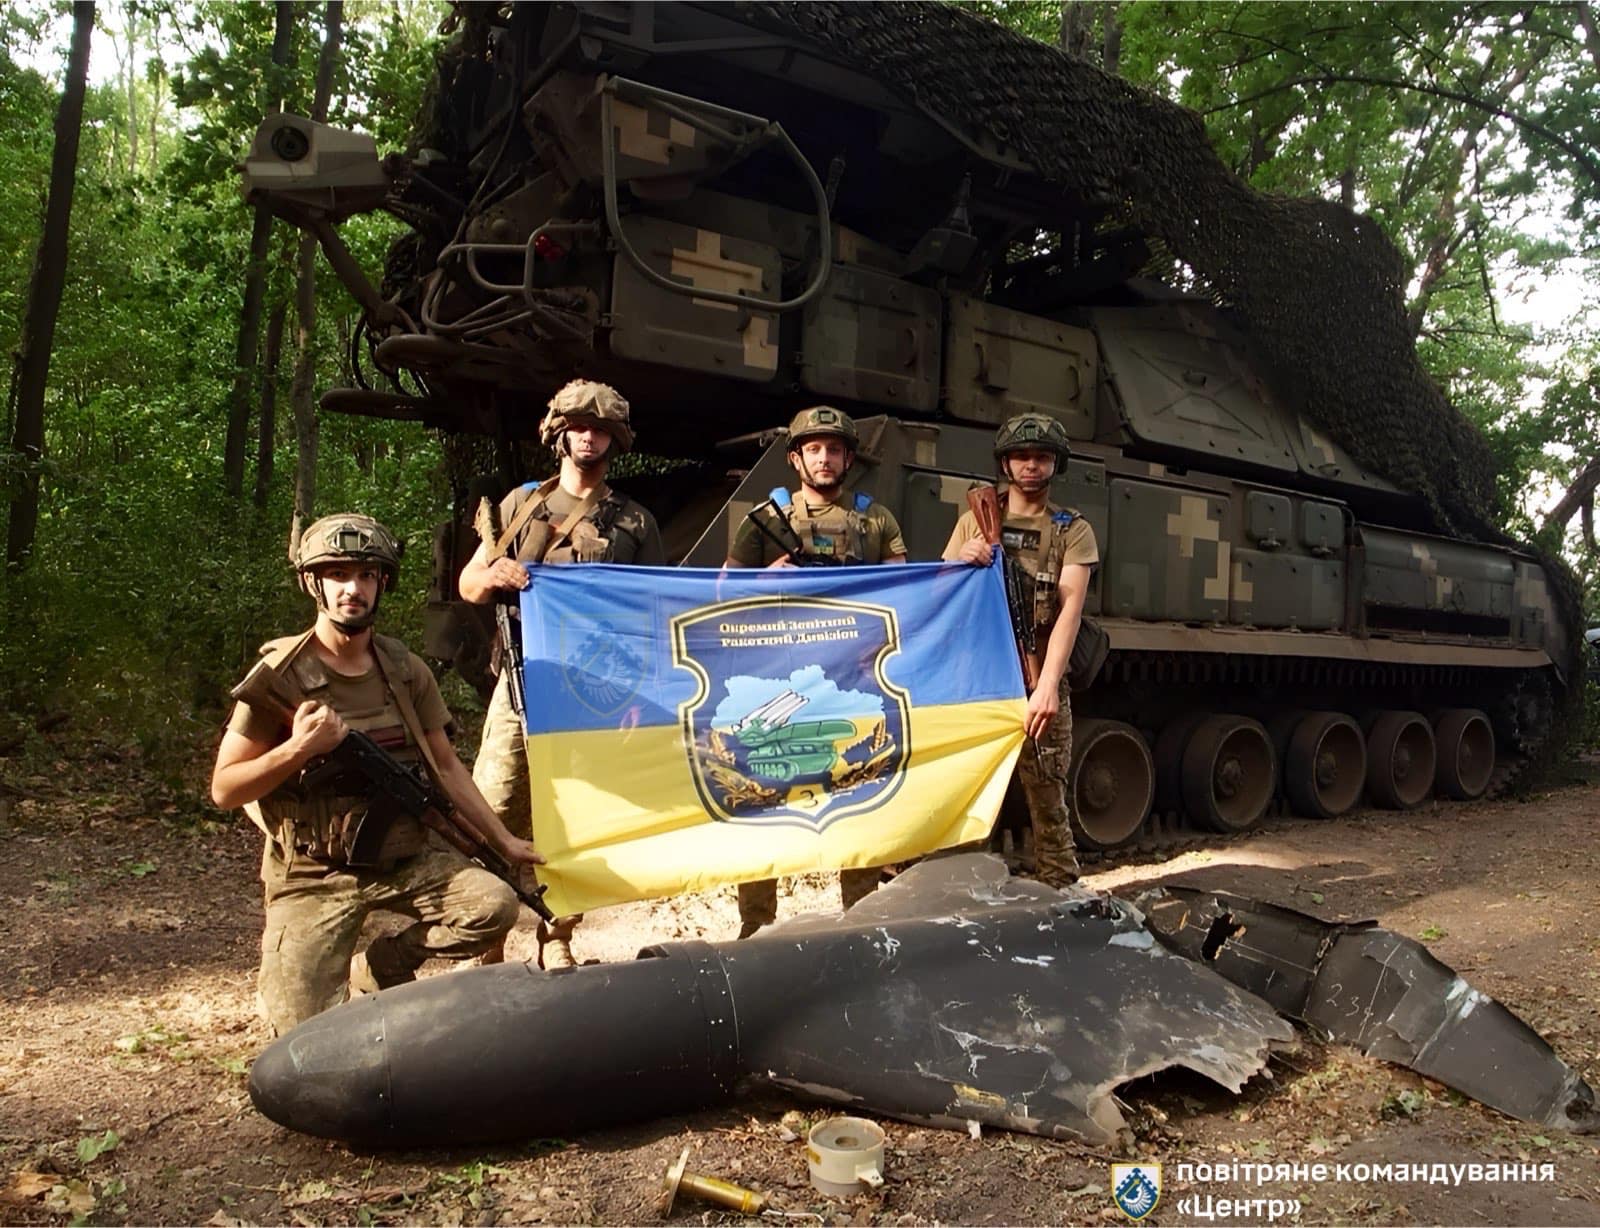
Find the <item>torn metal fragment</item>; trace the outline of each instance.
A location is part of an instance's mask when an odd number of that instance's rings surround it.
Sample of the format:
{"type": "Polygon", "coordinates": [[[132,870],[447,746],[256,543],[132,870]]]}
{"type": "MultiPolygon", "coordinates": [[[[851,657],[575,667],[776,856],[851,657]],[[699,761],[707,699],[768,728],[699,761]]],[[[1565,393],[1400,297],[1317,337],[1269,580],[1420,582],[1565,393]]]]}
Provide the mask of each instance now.
{"type": "Polygon", "coordinates": [[[924,861],[844,914],[802,916],[744,942],[668,944],[647,948],[637,961],[540,974],[523,965],[494,966],[421,980],[352,1002],[307,1021],[267,1048],[251,1070],[250,1095],[264,1115],[299,1131],[368,1144],[400,1145],[568,1136],[606,1124],[645,1119],[728,1098],[749,1084],[774,1084],[859,1110],[963,1130],[973,1123],[1113,1145],[1129,1137],[1113,1092],[1127,1081],[1173,1066],[1187,1067],[1236,1092],[1264,1065],[1271,1042],[1292,1041],[1293,1030],[1265,1005],[1205,968],[1164,951],[1129,905],[1076,888],[1061,892],[1010,877],[999,858],[973,854],[924,861]]]}
{"type": "Polygon", "coordinates": [[[1287,908],[1225,894],[1167,886],[1136,897],[1151,930],[1172,950],[1204,964],[1327,1038],[1352,1044],[1371,1056],[1404,1065],[1514,1117],[1545,1126],[1585,1133],[1600,1131],[1593,1090],[1533,1029],[1498,1002],[1472,987],[1419,943],[1378,927],[1375,922],[1329,923],[1287,908]]]}

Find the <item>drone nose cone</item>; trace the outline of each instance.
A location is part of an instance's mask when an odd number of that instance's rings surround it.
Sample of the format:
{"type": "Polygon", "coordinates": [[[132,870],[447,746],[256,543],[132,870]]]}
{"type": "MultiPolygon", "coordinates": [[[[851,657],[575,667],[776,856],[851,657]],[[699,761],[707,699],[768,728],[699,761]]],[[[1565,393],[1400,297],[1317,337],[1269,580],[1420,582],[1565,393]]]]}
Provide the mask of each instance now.
{"type": "Polygon", "coordinates": [[[306,1021],[268,1047],[252,1065],[248,1092],[257,1110],[277,1124],[322,1137],[349,1140],[383,1138],[392,1126],[392,1102],[385,1008],[377,997],[362,998],[306,1021]]]}

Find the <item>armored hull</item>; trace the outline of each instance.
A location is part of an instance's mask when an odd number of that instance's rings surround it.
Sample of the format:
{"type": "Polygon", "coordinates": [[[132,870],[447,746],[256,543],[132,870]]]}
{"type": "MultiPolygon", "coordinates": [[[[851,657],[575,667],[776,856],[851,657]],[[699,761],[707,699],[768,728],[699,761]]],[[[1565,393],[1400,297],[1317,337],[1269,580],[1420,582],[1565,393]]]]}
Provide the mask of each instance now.
{"type": "Polygon", "coordinates": [[[364,386],[327,393],[324,409],[418,420],[446,431],[457,467],[457,516],[437,532],[428,649],[473,675],[487,661],[485,622],[457,599],[454,580],[473,545],[466,509],[550,461],[530,445],[545,398],[575,374],[614,382],[632,401],[641,450],[674,463],[617,480],[656,512],[673,558],[717,566],[745,512],[788,478],[778,426],[797,408],[825,400],[859,418],[863,440],[850,481],[897,513],[913,559],[938,557],[973,479],[993,479],[993,427],[1017,411],[1055,415],[1074,443],[1053,495],[1093,524],[1102,554],[1086,608],[1108,631],[1112,651],[1096,683],[1075,698],[1074,814],[1084,846],[1111,849],[1172,825],[1243,831],[1275,807],[1327,819],[1363,802],[1406,809],[1435,794],[1479,797],[1546,738],[1573,671],[1575,623],[1561,577],[1490,527],[1487,448],[1420,371],[1398,306],[1397,257],[1371,223],[1321,202],[1265,202],[1216,164],[1192,115],[949,6],[639,4],[467,5],[410,155],[379,161],[368,140],[283,115],[264,123],[245,165],[248,195],[315,233],[363,306],[364,386]],[[386,208],[412,224],[375,287],[342,251],[333,222],[369,208],[386,208]],[[1033,103],[1005,81],[1038,84],[1033,103]]]}

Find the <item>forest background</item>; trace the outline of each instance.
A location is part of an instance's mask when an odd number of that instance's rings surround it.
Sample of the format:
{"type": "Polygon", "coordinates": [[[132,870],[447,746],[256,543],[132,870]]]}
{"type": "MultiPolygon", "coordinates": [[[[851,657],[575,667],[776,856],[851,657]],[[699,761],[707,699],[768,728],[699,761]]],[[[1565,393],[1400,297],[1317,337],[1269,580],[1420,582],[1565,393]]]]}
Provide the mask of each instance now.
{"type": "MultiPolygon", "coordinates": [[[[0,752],[39,760],[43,732],[65,725],[133,743],[181,815],[204,813],[184,778],[209,753],[229,686],[265,639],[303,625],[308,613],[284,557],[294,517],[361,508],[402,533],[409,550],[400,591],[386,600],[385,627],[417,643],[432,526],[449,512],[450,490],[438,437],[415,425],[313,413],[319,392],[344,383],[357,308],[318,255],[282,222],[265,234],[258,300],[246,290],[256,218],[241,200],[235,165],[270,107],[312,114],[322,62],[328,122],[371,132],[383,152],[404,148],[451,11],[445,3],[139,0],[73,5],[18,0],[0,8],[0,328],[12,364],[0,443],[0,493],[9,512],[7,562],[0,590],[0,752]],[[50,202],[60,209],[64,185],[50,174],[75,25],[89,52],[59,311],[42,390],[42,437],[30,434],[25,368],[41,334],[31,282],[50,202]]],[[[1409,315],[1425,365],[1489,441],[1500,463],[1499,520],[1514,535],[1561,548],[1582,578],[1591,616],[1600,614],[1592,504],[1600,475],[1600,319],[1589,307],[1600,271],[1600,112],[1600,25],[1590,4],[977,2],[968,6],[1198,110],[1223,160],[1261,190],[1338,199],[1380,221],[1410,266],[1409,315]]],[[[343,232],[364,267],[376,271],[401,223],[379,215],[355,218],[343,232]]]]}

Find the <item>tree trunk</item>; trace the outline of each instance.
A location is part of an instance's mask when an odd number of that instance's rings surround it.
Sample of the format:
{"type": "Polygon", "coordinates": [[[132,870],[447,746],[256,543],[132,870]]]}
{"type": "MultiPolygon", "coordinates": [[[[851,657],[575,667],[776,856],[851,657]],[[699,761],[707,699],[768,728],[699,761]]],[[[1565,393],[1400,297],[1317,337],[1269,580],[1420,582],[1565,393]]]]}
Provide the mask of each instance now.
{"type": "MultiPolygon", "coordinates": [[[[295,496],[288,547],[291,557],[307,522],[311,519],[315,501],[318,451],[318,425],[314,395],[315,358],[314,339],[316,319],[315,274],[317,239],[307,232],[299,240],[297,299],[296,364],[291,392],[297,444],[295,496]]],[[[325,35],[318,63],[312,119],[318,123],[326,120],[342,32],[343,0],[329,0],[325,9],[325,35]]]]}
{"type": "Polygon", "coordinates": [[[66,277],[69,229],[95,7],[93,0],[78,0],[73,6],[74,23],[62,98],[56,115],[51,173],[43,229],[29,286],[29,298],[17,349],[16,405],[11,447],[21,457],[22,471],[10,507],[6,557],[8,567],[22,568],[32,551],[38,522],[40,474],[44,442],[44,402],[55,328],[66,277]]]}
{"type": "Polygon", "coordinates": [[[1062,0],[1060,19],[1060,46],[1068,54],[1078,58],[1085,58],[1092,31],[1093,17],[1086,0],[1062,0]]]}
{"type": "Polygon", "coordinates": [[[1581,0],[1577,7],[1578,15],[1585,34],[1585,44],[1597,72],[1600,72],[1600,24],[1597,20],[1592,5],[1586,0],[1581,0]]]}
{"type": "Polygon", "coordinates": [[[1122,27],[1118,10],[1118,0],[1104,0],[1102,11],[1104,26],[1102,50],[1103,58],[1102,66],[1108,74],[1116,75],[1119,70],[1122,27]]]}
{"type": "Polygon", "coordinates": [[[276,422],[276,402],[278,370],[288,306],[287,299],[280,299],[274,307],[268,322],[259,396],[259,423],[257,461],[253,501],[258,508],[266,505],[273,469],[276,422]]]}
{"type": "Polygon", "coordinates": [[[137,32],[138,12],[132,3],[124,3],[125,36],[127,41],[126,88],[128,143],[128,163],[130,176],[138,173],[139,142],[139,128],[137,106],[137,32]]]}
{"type": "Polygon", "coordinates": [[[1539,527],[1539,535],[1543,536],[1552,530],[1563,531],[1575,513],[1591,502],[1600,484],[1600,458],[1588,462],[1579,473],[1561,499],[1545,518],[1539,527]]]}
{"type": "MultiPolygon", "coordinates": [[[[247,272],[236,347],[235,369],[229,403],[224,453],[224,480],[227,493],[236,498],[242,495],[246,439],[248,435],[251,385],[255,377],[261,316],[266,280],[266,259],[272,224],[271,215],[263,205],[257,205],[252,230],[247,272]]],[[[272,63],[280,67],[287,64],[292,43],[293,0],[276,0],[272,63]]],[[[280,98],[273,95],[266,100],[264,114],[275,114],[279,110],[280,98]]]]}

